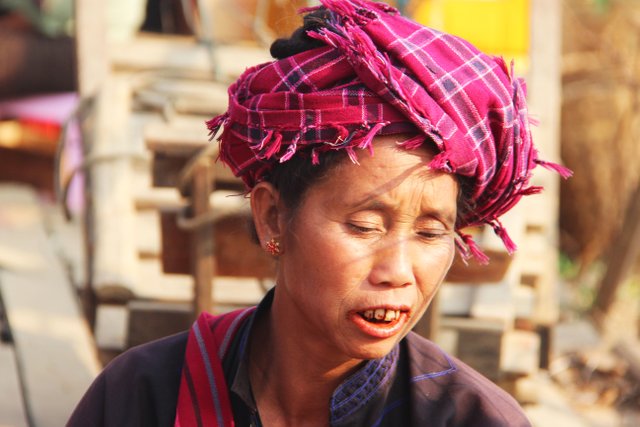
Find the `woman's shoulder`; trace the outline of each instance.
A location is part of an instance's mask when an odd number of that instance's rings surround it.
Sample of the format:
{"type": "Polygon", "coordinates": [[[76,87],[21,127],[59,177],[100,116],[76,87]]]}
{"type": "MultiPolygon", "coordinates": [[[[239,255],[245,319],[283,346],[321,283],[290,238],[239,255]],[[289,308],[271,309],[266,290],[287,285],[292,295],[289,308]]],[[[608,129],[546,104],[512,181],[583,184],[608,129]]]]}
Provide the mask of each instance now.
{"type": "Polygon", "coordinates": [[[187,331],[129,349],[110,362],[95,380],[76,408],[69,421],[68,426],[86,426],[172,425],[174,416],[188,335],[187,331]],[[145,421],[140,424],[140,419],[145,421]]]}
{"type": "Polygon", "coordinates": [[[448,354],[434,343],[412,332],[405,340],[409,364],[410,380],[414,405],[418,414],[422,412],[425,416],[442,418],[443,425],[476,426],[490,427],[505,426],[531,426],[520,406],[512,396],[462,361],[448,354]]]}
{"type": "Polygon", "coordinates": [[[177,367],[179,376],[183,364],[188,335],[188,330],[174,335],[169,336],[130,348],[126,351],[115,358],[105,367],[103,374],[111,376],[117,376],[124,373],[134,372],[139,375],[157,374],[157,368],[164,370],[171,367],[177,367]]]}

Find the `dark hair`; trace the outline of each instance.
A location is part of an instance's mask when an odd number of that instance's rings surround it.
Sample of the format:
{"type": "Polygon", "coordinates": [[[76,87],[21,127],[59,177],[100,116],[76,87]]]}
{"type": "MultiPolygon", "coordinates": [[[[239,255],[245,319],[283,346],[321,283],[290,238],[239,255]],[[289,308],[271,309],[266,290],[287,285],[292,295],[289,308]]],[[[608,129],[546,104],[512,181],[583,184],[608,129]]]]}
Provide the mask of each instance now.
{"type": "Polygon", "coordinates": [[[274,41],[270,47],[270,53],[273,58],[278,59],[283,59],[305,51],[324,46],[327,44],[311,37],[306,33],[309,31],[314,31],[326,26],[329,16],[329,12],[325,9],[321,8],[310,13],[304,16],[302,26],[295,30],[289,38],[281,38],[274,41]]]}

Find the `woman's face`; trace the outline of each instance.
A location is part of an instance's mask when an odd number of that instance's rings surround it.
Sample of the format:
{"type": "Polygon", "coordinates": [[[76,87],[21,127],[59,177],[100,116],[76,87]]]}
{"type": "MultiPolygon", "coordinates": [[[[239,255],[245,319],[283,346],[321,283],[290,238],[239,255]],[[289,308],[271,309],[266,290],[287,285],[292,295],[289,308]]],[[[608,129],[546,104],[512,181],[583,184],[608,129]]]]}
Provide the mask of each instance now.
{"type": "Polygon", "coordinates": [[[289,333],[297,336],[302,349],[334,356],[339,359],[369,359],[383,357],[407,334],[424,313],[450,266],[454,255],[454,230],[458,186],[452,175],[430,170],[426,167],[432,156],[425,150],[406,151],[396,146],[396,137],[377,137],[374,156],[363,154],[356,165],[347,160],[332,170],[325,179],[310,187],[289,223],[283,221],[282,252],[280,256],[274,309],[289,333]]]}

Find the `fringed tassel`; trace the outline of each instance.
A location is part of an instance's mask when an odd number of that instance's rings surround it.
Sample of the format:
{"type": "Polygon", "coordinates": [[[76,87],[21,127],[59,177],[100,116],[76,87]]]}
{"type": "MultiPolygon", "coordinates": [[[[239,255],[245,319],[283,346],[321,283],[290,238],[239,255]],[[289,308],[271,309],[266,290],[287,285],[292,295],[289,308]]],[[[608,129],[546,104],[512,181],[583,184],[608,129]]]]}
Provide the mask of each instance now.
{"type": "Polygon", "coordinates": [[[273,156],[280,150],[282,141],[283,138],[281,133],[280,132],[276,132],[275,134],[275,138],[271,137],[272,141],[271,141],[269,146],[263,157],[265,159],[269,159],[273,156]]]}
{"type": "Polygon", "coordinates": [[[297,150],[297,143],[300,139],[300,135],[297,135],[292,141],[289,145],[284,155],[280,158],[279,162],[282,163],[287,161],[291,159],[295,154],[297,150]]]}
{"type": "Polygon", "coordinates": [[[494,218],[493,220],[489,222],[497,236],[500,237],[503,242],[508,253],[511,255],[517,250],[517,246],[511,239],[506,230],[498,219],[494,218]]]}
{"type": "Polygon", "coordinates": [[[469,250],[462,237],[460,231],[457,231],[458,235],[455,239],[455,243],[456,247],[459,252],[461,259],[464,263],[466,265],[468,265],[468,260],[471,256],[469,250]]]}
{"type": "Polygon", "coordinates": [[[253,144],[251,147],[252,150],[256,152],[261,152],[264,148],[266,144],[268,144],[272,137],[274,132],[273,130],[268,130],[266,135],[261,141],[259,144],[253,144]]]}
{"type": "Polygon", "coordinates": [[[223,114],[215,117],[205,122],[208,130],[209,130],[209,141],[213,140],[221,127],[228,117],[228,112],[223,114]]]}
{"type": "Polygon", "coordinates": [[[350,134],[349,130],[344,126],[340,125],[336,125],[336,130],[338,134],[337,139],[336,145],[339,145],[347,140],[350,134]]]}
{"type": "Polygon", "coordinates": [[[395,14],[399,13],[397,9],[383,3],[364,0],[320,0],[321,4],[327,8],[341,15],[352,19],[359,24],[362,25],[366,24],[369,20],[375,18],[375,16],[371,11],[375,10],[388,13],[395,14]]]}
{"type": "Polygon", "coordinates": [[[430,169],[443,171],[449,173],[454,173],[453,167],[451,165],[446,151],[443,151],[434,157],[429,164],[430,169]]]}
{"type": "Polygon", "coordinates": [[[372,143],[373,139],[383,128],[389,124],[389,122],[381,122],[376,124],[372,127],[370,129],[363,139],[358,143],[357,147],[363,149],[369,149],[370,154],[373,156],[374,152],[372,143]]]}
{"type": "Polygon", "coordinates": [[[541,186],[532,186],[521,190],[517,192],[517,195],[522,196],[527,196],[541,193],[542,192],[544,188],[541,186]]]}
{"type": "Polygon", "coordinates": [[[558,173],[562,178],[567,179],[573,175],[573,171],[565,167],[555,163],[549,162],[542,160],[536,159],[535,162],[539,165],[546,169],[554,171],[558,173]]]}
{"type": "Polygon", "coordinates": [[[321,4],[326,7],[326,8],[346,17],[353,17],[357,15],[357,10],[355,6],[352,1],[344,0],[320,0],[321,4]]]}
{"type": "Polygon", "coordinates": [[[354,164],[359,165],[359,162],[356,154],[352,146],[346,146],[345,149],[350,159],[354,164]]]}
{"type": "Polygon", "coordinates": [[[465,260],[470,258],[472,256],[479,264],[486,265],[489,263],[489,258],[479,247],[471,235],[463,233],[460,231],[457,232],[466,247],[466,251],[462,253],[465,260]]]}
{"type": "Polygon", "coordinates": [[[409,150],[413,150],[419,148],[425,142],[426,136],[422,134],[419,134],[406,140],[402,142],[399,142],[398,145],[404,149],[409,150]]]}

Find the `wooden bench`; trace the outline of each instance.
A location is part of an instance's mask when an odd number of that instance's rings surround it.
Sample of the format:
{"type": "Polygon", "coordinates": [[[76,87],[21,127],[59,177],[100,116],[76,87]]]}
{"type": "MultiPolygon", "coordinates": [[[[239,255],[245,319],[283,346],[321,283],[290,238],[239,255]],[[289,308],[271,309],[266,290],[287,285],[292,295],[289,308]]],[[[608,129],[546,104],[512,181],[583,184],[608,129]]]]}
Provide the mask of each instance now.
{"type": "Polygon", "coordinates": [[[29,187],[3,184],[0,188],[0,248],[10,248],[15,262],[10,259],[0,260],[0,291],[14,342],[19,378],[25,401],[27,415],[31,425],[42,427],[64,425],[73,409],[100,369],[93,340],[86,322],[80,311],[75,293],[67,274],[58,257],[50,245],[45,229],[43,215],[36,195],[29,187]]]}
{"type": "Polygon", "coordinates": [[[26,427],[29,425],[23,400],[15,354],[13,347],[7,344],[0,342],[0,426],[17,427],[26,427]]]}

